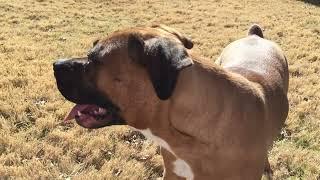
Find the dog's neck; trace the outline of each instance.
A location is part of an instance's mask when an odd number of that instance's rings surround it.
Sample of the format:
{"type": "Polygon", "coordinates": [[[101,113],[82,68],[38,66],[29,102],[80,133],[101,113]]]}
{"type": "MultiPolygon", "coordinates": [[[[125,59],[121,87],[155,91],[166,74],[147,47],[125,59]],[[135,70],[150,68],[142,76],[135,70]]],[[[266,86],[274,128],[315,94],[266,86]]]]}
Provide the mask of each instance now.
{"type": "Polygon", "coordinates": [[[234,101],[238,99],[237,88],[239,91],[239,86],[244,87],[250,82],[241,76],[228,72],[221,67],[208,60],[202,60],[198,61],[195,61],[194,65],[189,68],[187,68],[180,73],[178,82],[169,107],[169,120],[172,126],[184,133],[195,137],[207,142],[211,140],[220,121],[224,121],[227,115],[234,111],[232,107],[234,101]],[[205,85],[209,83],[214,85],[205,85]],[[170,111],[174,112],[176,113],[170,113],[170,111]],[[195,119],[194,117],[199,117],[195,119]]]}

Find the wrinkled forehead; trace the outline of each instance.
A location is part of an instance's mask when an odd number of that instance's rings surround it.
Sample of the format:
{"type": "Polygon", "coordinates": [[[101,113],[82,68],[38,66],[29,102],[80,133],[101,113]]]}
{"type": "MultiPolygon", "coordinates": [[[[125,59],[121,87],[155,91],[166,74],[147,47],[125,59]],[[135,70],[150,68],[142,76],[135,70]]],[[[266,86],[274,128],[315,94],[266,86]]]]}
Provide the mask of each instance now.
{"type": "Polygon", "coordinates": [[[106,54],[110,54],[112,51],[116,50],[121,49],[127,46],[127,38],[125,34],[116,34],[118,35],[113,35],[100,39],[96,40],[93,44],[93,46],[88,52],[88,58],[92,60],[99,59],[97,58],[102,57],[106,55],[106,54]]]}
{"type": "Polygon", "coordinates": [[[113,33],[104,40],[106,40],[116,38],[118,39],[119,37],[121,40],[121,36],[126,37],[127,37],[131,34],[139,34],[145,40],[156,37],[163,37],[174,38],[175,36],[167,31],[158,27],[133,27],[135,28],[131,28],[120,31],[117,31],[113,33]]]}
{"type": "Polygon", "coordinates": [[[109,50],[110,49],[114,47],[118,47],[122,45],[126,45],[129,36],[133,34],[138,34],[143,40],[147,40],[158,37],[164,37],[169,38],[175,41],[180,42],[178,38],[173,34],[160,28],[154,27],[137,27],[133,28],[127,29],[121,31],[117,31],[106,37],[99,40],[97,44],[100,44],[106,46],[110,46],[109,50]]]}
{"type": "Polygon", "coordinates": [[[160,37],[164,37],[169,38],[177,42],[181,43],[178,38],[174,35],[164,30],[159,28],[145,27],[135,27],[137,28],[132,28],[114,32],[106,37],[100,39],[94,42],[93,47],[89,50],[88,55],[89,58],[93,59],[99,57],[101,57],[114,51],[114,50],[118,50],[127,49],[128,37],[133,34],[138,34],[142,39],[146,41],[153,38],[160,37]]]}

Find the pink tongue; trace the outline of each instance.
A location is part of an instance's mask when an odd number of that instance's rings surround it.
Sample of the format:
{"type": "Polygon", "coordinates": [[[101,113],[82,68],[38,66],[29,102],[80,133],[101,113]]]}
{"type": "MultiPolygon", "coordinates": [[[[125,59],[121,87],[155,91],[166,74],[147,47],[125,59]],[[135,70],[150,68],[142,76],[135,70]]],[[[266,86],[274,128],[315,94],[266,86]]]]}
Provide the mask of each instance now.
{"type": "Polygon", "coordinates": [[[80,112],[94,105],[87,105],[89,104],[82,105],[76,104],[78,105],[75,105],[67,116],[65,117],[64,121],[66,121],[74,119],[75,117],[78,113],[79,112],[80,112]]]}

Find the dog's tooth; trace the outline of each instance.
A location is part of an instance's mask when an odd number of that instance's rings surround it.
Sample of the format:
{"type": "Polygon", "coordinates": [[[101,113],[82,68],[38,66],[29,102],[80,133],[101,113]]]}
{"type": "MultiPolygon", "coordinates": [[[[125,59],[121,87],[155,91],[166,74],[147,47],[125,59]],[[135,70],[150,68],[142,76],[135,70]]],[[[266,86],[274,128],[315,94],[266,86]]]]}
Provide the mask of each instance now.
{"type": "Polygon", "coordinates": [[[103,108],[100,108],[99,106],[99,114],[105,114],[106,112],[107,111],[103,108]]]}
{"type": "Polygon", "coordinates": [[[79,111],[77,111],[77,115],[80,116],[83,114],[79,111]]]}

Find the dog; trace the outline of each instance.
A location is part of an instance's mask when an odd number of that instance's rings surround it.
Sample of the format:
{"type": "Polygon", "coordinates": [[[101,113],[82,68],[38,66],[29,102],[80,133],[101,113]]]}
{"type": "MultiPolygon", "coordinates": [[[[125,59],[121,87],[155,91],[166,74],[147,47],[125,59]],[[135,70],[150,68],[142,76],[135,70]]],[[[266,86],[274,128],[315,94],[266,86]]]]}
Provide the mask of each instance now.
{"type": "Polygon", "coordinates": [[[86,128],[99,128],[112,125],[127,125],[140,132],[160,145],[165,167],[164,179],[197,179],[202,180],[211,179],[230,179],[254,180],[261,179],[264,172],[271,173],[267,155],[272,144],[279,133],[284,123],[288,113],[288,102],[287,95],[289,78],[286,57],[279,47],[274,43],[264,38],[261,28],[255,24],[250,28],[246,37],[233,42],[225,48],[216,63],[196,55],[192,51],[193,44],[190,39],[175,29],[162,25],[157,25],[149,27],[136,27],[115,32],[108,36],[94,42],[86,57],[57,60],[53,65],[57,86],[62,95],[68,100],[76,104],[67,116],[65,120],[75,119],[78,124],[86,128]]]}

